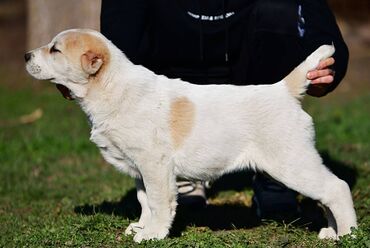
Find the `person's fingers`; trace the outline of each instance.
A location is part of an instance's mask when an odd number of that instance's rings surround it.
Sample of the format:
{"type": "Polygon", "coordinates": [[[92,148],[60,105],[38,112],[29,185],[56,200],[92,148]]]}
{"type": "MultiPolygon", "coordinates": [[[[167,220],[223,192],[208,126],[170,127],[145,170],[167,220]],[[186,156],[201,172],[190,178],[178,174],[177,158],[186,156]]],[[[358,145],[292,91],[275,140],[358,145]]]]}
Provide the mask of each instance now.
{"type": "Polygon", "coordinates": [[[334,81],[335,71],[327,68],[335,63],[335,59],[331,57],[321,61],[320,62],[316,70],[311,71],[307,73],[307,79],[311,80],[311,83],[309,88],[308,89],[307,93],[310,95],[319,97],[325,95],[326,90],[329,85],[330,84],[334,81]]]}
{"type": "Polygon", "coordinates": [[[307,78],[311,80],[321,77],[327,76],[330,75],[334,75],[334,71],[330,69],[324,69],[320,70],[317,70],[311,71],[307,74],[307,78]]]}
{"type": "Polygon", "coordinates": [[[335,59],[333,57],[329,57],[329,58],[323,60],[319,62],[319,64],[317,68],[318,70],[323,69],[332,65],[335,63],[335,59]]]}
{"type": "Polygon", "coordinates": [[[328,76],[319,77],[311,81],[311,84],[329,84],[333,82],[334,81],[334,77],[332,75],[328,75],[328,76]]]}

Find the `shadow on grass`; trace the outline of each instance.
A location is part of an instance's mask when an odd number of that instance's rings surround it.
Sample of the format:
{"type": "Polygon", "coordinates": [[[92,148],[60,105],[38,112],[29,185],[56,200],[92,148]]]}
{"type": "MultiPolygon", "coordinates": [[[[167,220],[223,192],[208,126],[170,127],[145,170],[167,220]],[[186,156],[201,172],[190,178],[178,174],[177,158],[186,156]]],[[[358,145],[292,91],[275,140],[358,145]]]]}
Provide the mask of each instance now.
{"type": "MultiPolygon", "coordinates": [[[[244,205],[232,204],[226,204],[222,205],[209,205],[204,208],[193,208],[178,206],[176,217],[171,232],[171,236],[179,236],[184,229],[188,226],[207,227],[213,230],[249,229],[261,225],[261,221],[257,217],[253,208],[244,205]]],[[[92,215],[99,213],[121,216],[131,220],[140,218],[140,206],[136,198],[136,190],[132,189],[126,195],[122,197],[120,201],[112,202],[105,201],[96,205],[91,205],[87,204],[75,207],[75,212],[84,215],[92,215]]],[[[299,216],[287,213],[276,217],[274,220],[278,222],[303,228],[313,231],[318,231],[323,227],[327,225],[322,208],[318,206],[317,202],[307,198],[303,198],[300,203],[300,212],[299,216]]],[[[241,172],[223,176],[214,183],[208,193],[209,196],[214,196],[219,192],[226,190],[230,190],[241,191],[247,187],[251,187],[253,174],[252,172],[241,172]]],[[[340,178],[346,181],[352,189],[356,181],[357,173],[354,169],[343,163],[335,160],[331,158],[327,151],[320,153],[326,165],[340,178]]]]}
{"type": "MultiPolygon", "coordinates": [[[[226,205],[209,205],[206,207],[188,207],[178,206],[175,220],[171,232],[171,236],[180,236],[181,232],[188,226],[208,227],[212,230],[227,230],[245,228],[251,228],[260,224],[260,222],[251,208],[246,206],[225,204],[226,205]]],[[[136,189],[131,189],[121,200],[114,202],[109,202],[105,201],[96,205],[91,205],[87,204],[75,207],[75,212],[84,215],[93,215],[99,213],[121,216],[131,220],[138,219],[140,215],[140,206],[136,198],[136,189]]]]}

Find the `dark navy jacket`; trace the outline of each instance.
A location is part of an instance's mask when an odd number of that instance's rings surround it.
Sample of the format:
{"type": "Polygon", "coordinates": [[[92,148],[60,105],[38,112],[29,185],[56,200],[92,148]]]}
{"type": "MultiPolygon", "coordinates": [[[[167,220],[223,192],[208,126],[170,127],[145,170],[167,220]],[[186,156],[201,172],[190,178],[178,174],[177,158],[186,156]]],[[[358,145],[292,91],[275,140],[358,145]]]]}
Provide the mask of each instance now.
{"type": "Polygon", "coordinates": [[[101,31],[121,49],[134,63],[143,65],[159,74],[164,74],[169,77],[180,78],[197,84],[220,83],[227,83],[239,85],[262,83],[273,83],[280,80],[320,45],[334,43],[336,48],[334,69],[336,73],[335,80],[325,93],[332,91],[344,76],[347,68],[348,58],[348,51],[335,20],[325,0],[102,0],[101,31]]]}

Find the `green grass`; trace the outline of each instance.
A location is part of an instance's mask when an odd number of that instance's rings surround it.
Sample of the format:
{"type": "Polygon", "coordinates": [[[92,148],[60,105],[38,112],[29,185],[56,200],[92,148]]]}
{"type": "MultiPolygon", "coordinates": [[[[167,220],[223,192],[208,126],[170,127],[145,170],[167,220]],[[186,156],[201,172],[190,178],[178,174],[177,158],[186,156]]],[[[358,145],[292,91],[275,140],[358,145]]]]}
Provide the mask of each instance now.
{"type": "Polygon", "coordinates": [[[127,176],[119,173],[111,166],[104,162],[97,149],[89,140],[89,128],[86,118],[77,105],[65,100],[50,86],[9,87],[0,85],[0,247],[259,247],[370,247],[370,141],[370,122],[369,118],[370,94],[365,92],[355,98],[332,97],[320,99],[306,98],[305,108],[314,118],[317,134],[317,146],[329,167],[340,177],[348,181],[351,186],[360,227],[355,231],[356,239],[345,237],[338,242],[317,240],[317,231],[325,222],[320,208],[311,200],[300,197],[304,216],[300,220],[270,221],[257,222],[250,205],[251,191],[249,174],[235,175],[223,179],[215,184],[211,192],[211,206],[206,210],[194,211],[180,208],[170,237],[161,241],[148,241],[139,245],[134,243],[131,237],[124,236],[123,232],[129,223],[138,217],[140,211],[136,200],[133,180],[127,176]],[[40,107],[44,113],[41,119],[29,124],[20,124],[18,120],[20,116],[30,113],[40,107]],[[235,183],[233,178],[242,178],[246,176],[245,182],[235,183]]]}

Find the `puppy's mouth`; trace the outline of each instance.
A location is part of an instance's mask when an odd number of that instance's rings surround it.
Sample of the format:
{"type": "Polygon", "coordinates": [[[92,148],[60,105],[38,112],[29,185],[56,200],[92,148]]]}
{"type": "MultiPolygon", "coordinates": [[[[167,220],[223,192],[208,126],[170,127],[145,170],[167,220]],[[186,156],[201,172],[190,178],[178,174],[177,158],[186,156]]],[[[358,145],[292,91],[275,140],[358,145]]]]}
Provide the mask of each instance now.
{"type": "Polygon", "coordinates": [[[60,84],[56,84],[56,88],[60,91],[64,98],[68,99],[69,100],[74,100],[74,99],[71,94],[71,91],[65,86],[60,84]]]}

